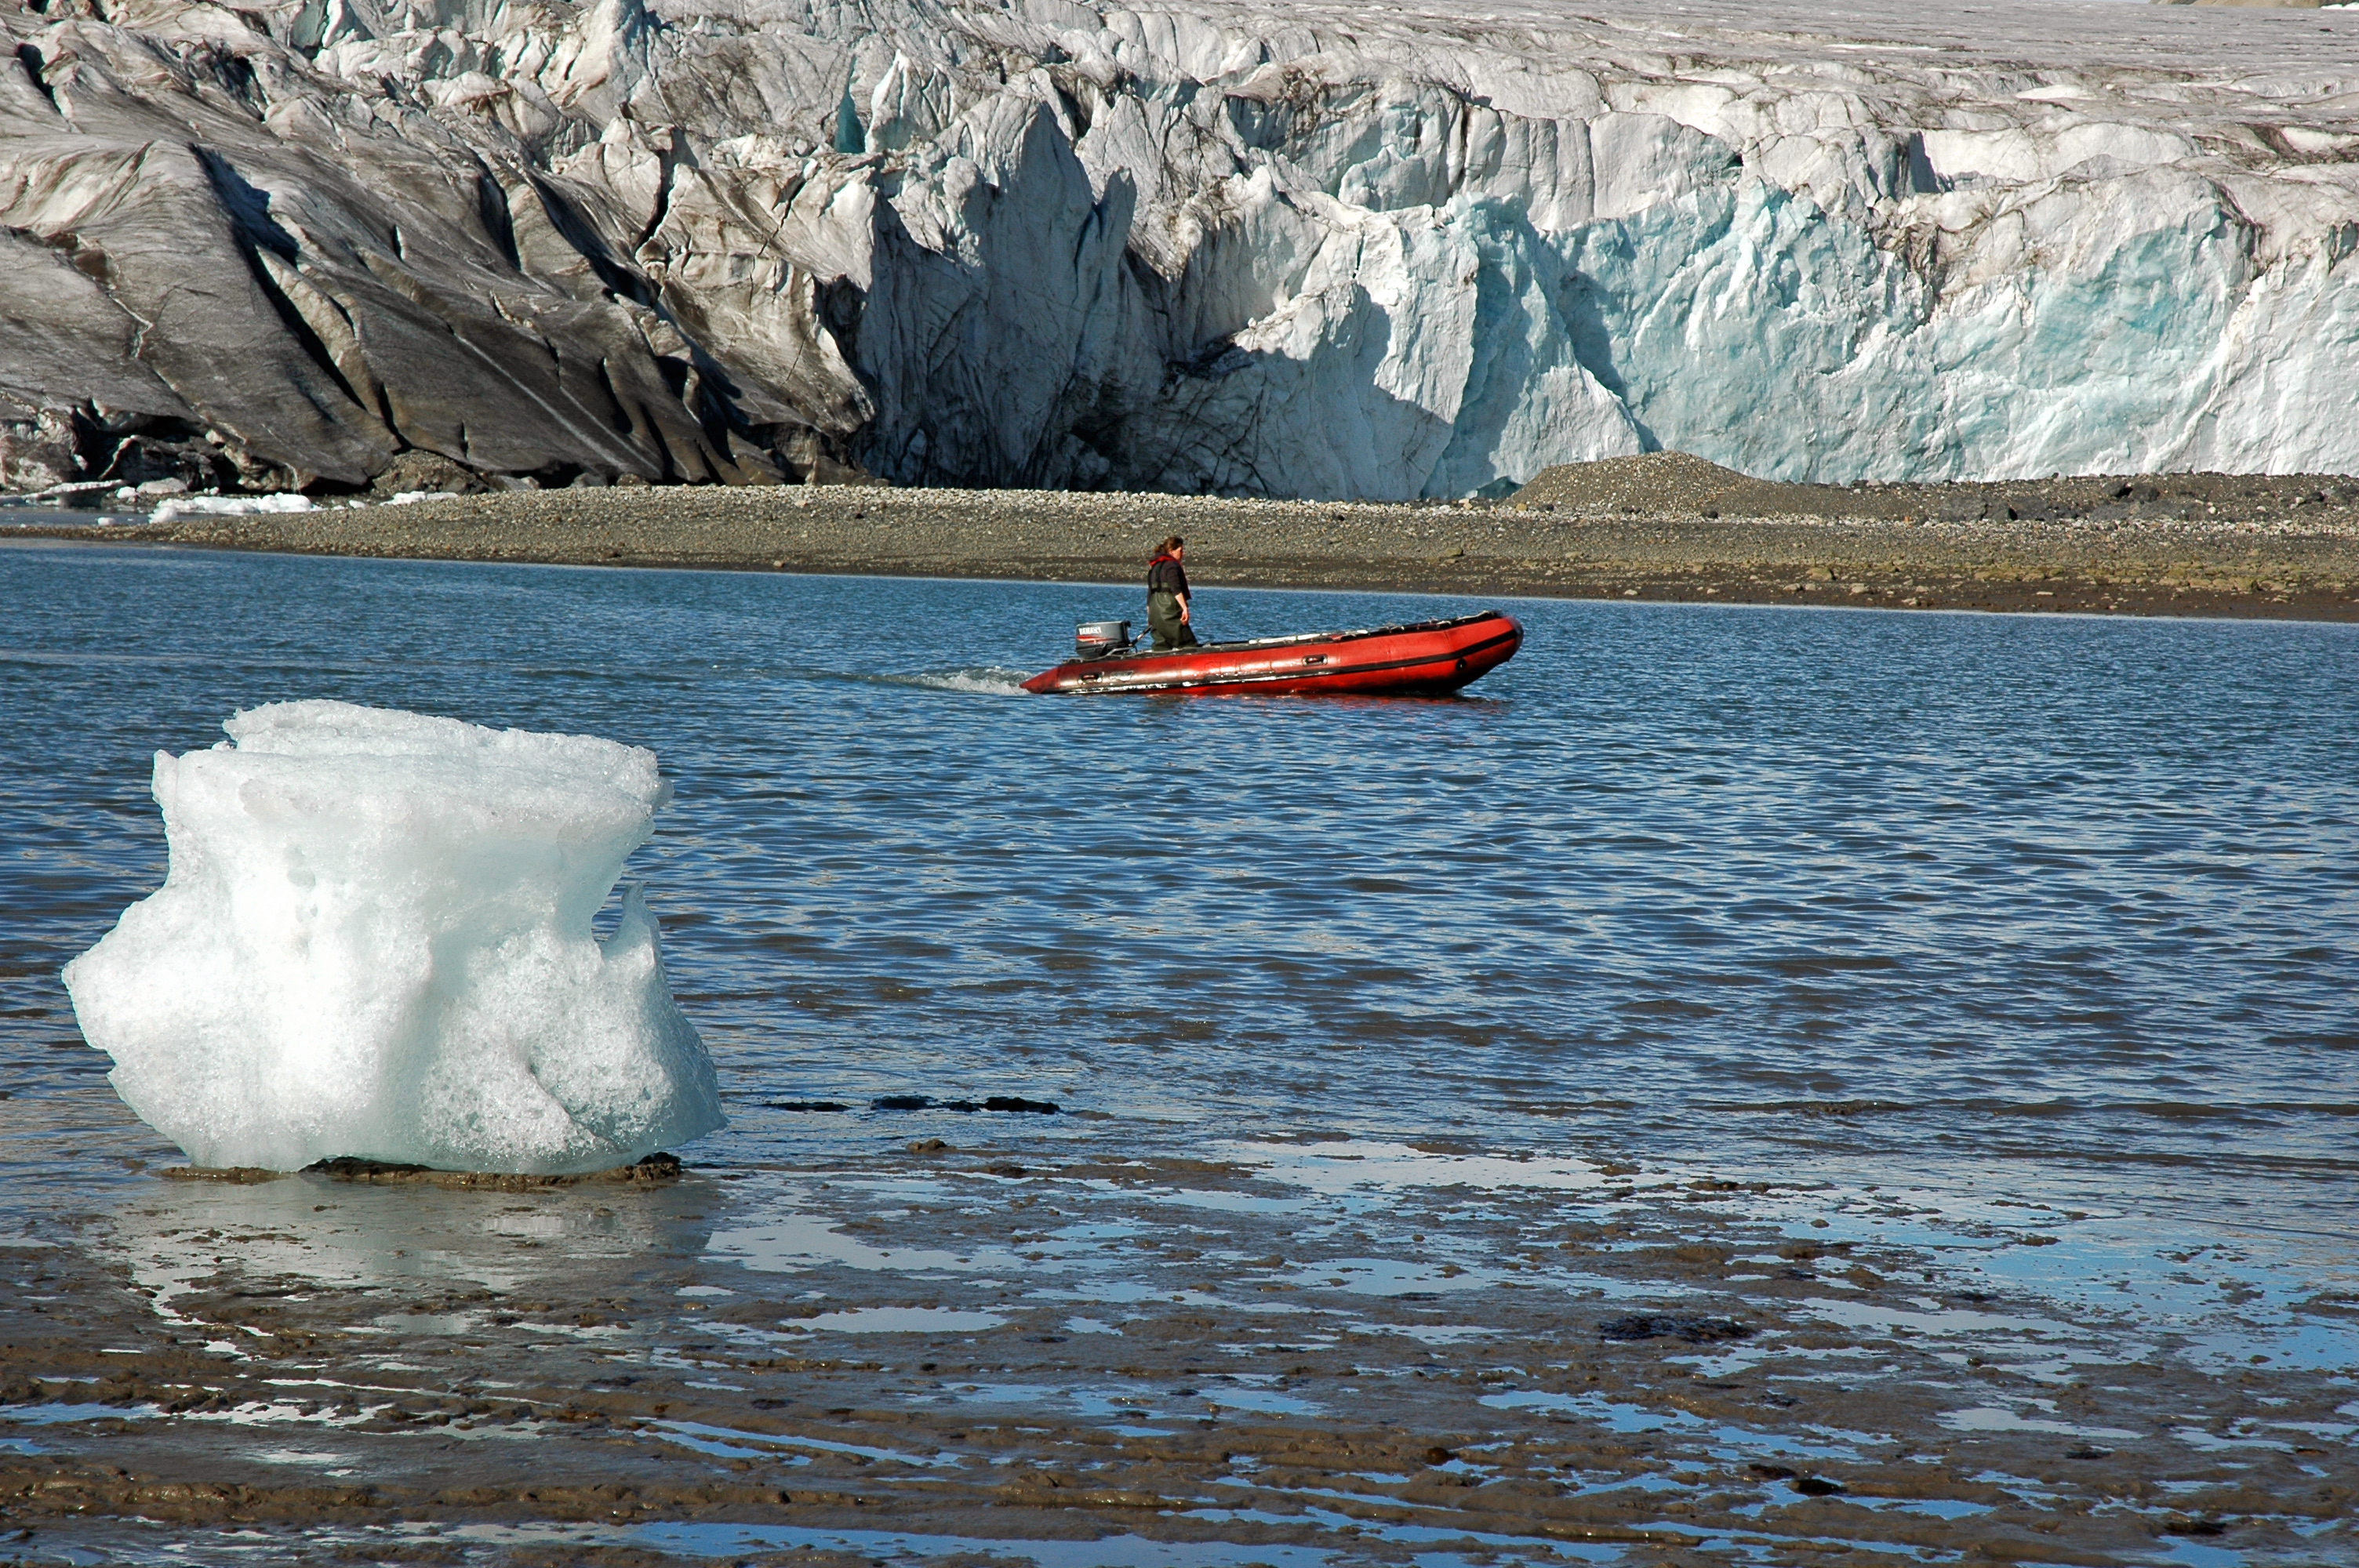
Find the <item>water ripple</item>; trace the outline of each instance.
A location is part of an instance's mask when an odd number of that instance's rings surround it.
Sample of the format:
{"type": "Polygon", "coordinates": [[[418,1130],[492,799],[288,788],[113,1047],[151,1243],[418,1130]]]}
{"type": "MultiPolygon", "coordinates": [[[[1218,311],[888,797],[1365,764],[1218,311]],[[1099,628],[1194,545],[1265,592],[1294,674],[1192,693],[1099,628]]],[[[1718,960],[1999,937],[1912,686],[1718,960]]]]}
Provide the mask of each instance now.
{"type": "MultiPolygon", "coordinates": [[[[89,1082],[54,971],[159,877],[161,837],[146,793],[150,753],[213,743],[229,711],[281,697],[335,697],[651,744],[679,784],[678,802],[633,871],[650,880],[679,988],[741,1100],[1018,1093],[1169,1125],[1171,1138],[1322,1131],[1394,1138],[1455,1130],[1549,1146],[1570,1138],[1785,1170],[1828,1159],[2008,1169],[2033,1184],[2286,1214],[2348,1201],[2359,935],[2359,635],[2343,626],[1892,615],[1529,602],[1523,655],[1460,701],[974,699],[1058,659],[1073,621],[1125,608],[1115,590],[1050,586],[212,557],[203,573],[154,572],[137,551],[22,547],[0,553],[15,631],[0,659],[0,1022],[18,1097],[74,1094],[89,1082]]],[[[1250,596],[1256,624],[1372,622],[1432,612],[1432,600],[1269,593],[1250,596]]],[[[789,1144],[835,1134],[768,1118],[734,1136],[789,1144]]]]}

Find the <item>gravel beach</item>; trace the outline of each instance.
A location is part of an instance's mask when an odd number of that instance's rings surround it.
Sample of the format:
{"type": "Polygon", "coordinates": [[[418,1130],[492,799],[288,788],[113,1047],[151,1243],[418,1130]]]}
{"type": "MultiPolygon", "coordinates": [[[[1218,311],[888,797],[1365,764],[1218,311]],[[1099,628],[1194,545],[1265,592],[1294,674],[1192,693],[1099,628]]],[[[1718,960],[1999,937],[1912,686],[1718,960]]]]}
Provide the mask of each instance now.
{"type": "MultiPolygon", "coordinates": [[[[122,520],[103,528],[109,540],[296,553],[603,565],[1134,583],[1155,541],[1170,532],[1188,538],[1190,572],[1199,587],[1315,588],[1494,597],[1527,596],[2338,620],[2359,620],[2359,481],[2346,477],[2184,475],[1923,485],[1813,486],[1757,481],[1683,454],[1663,453],[1553,469],[1505,500],[1442,504],[1278,502],[1146,494],[895,489],[865,486],[628,488],[512,492],[261,514],[122,520]]],[[[7,526],[0,512],[0,534],[92,536],[102,530],[47,514],[7,526]]]]}

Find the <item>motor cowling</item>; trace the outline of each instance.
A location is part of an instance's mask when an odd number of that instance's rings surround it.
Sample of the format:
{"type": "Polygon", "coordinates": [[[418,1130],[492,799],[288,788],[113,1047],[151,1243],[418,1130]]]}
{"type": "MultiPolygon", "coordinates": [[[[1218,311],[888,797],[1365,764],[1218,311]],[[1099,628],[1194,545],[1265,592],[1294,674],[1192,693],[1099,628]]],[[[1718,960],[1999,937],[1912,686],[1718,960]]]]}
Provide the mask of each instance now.
{"type": "Polygon", "coordinates": [[[1083,660],[1107,657],[1127,651],[1131,642],[1130,622],[1126,621],[1104,621],[1078,624],[1075,635],[1075,657],[1083,660]]]}

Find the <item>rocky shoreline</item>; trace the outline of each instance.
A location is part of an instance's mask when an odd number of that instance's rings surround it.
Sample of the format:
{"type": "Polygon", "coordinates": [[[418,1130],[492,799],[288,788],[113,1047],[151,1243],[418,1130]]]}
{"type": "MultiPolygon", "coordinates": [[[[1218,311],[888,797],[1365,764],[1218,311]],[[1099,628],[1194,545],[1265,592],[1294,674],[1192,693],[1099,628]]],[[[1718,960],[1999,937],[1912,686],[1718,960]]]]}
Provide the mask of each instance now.
{"type": "Polygon", "coordinates": [[[2337,476],[2175,475],[1969,484],[1809,486],[1759,482],[1677,453],[1554,468],[1503,501],[1419,505],[1262,501],[1136,493],[899,489],[833,485],[531,490],[250,515],[192,515],[94,525],[48,517],[0,523],[0,533],[263,551],[413,558],[1130,583],[1162,534],[1184,535],[1198,586],[2001,611],[2359,621],[2359,480],[2337,476]]]}

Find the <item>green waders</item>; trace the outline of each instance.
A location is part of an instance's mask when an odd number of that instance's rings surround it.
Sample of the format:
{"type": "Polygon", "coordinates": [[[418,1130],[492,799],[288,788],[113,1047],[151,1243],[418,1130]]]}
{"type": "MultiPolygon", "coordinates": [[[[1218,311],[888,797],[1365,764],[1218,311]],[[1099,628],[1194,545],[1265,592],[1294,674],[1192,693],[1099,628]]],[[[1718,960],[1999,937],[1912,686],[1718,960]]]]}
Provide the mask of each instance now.
{"type": "Polygon", "coordinates": [[[1161,651],[1199,645],[1191,627],[1182,619],[1180,597],[1169,591],[1158,590],[1149,593],[1147,600],[1147,618],[1152,638],[1152,650],[1161,651]]]}

